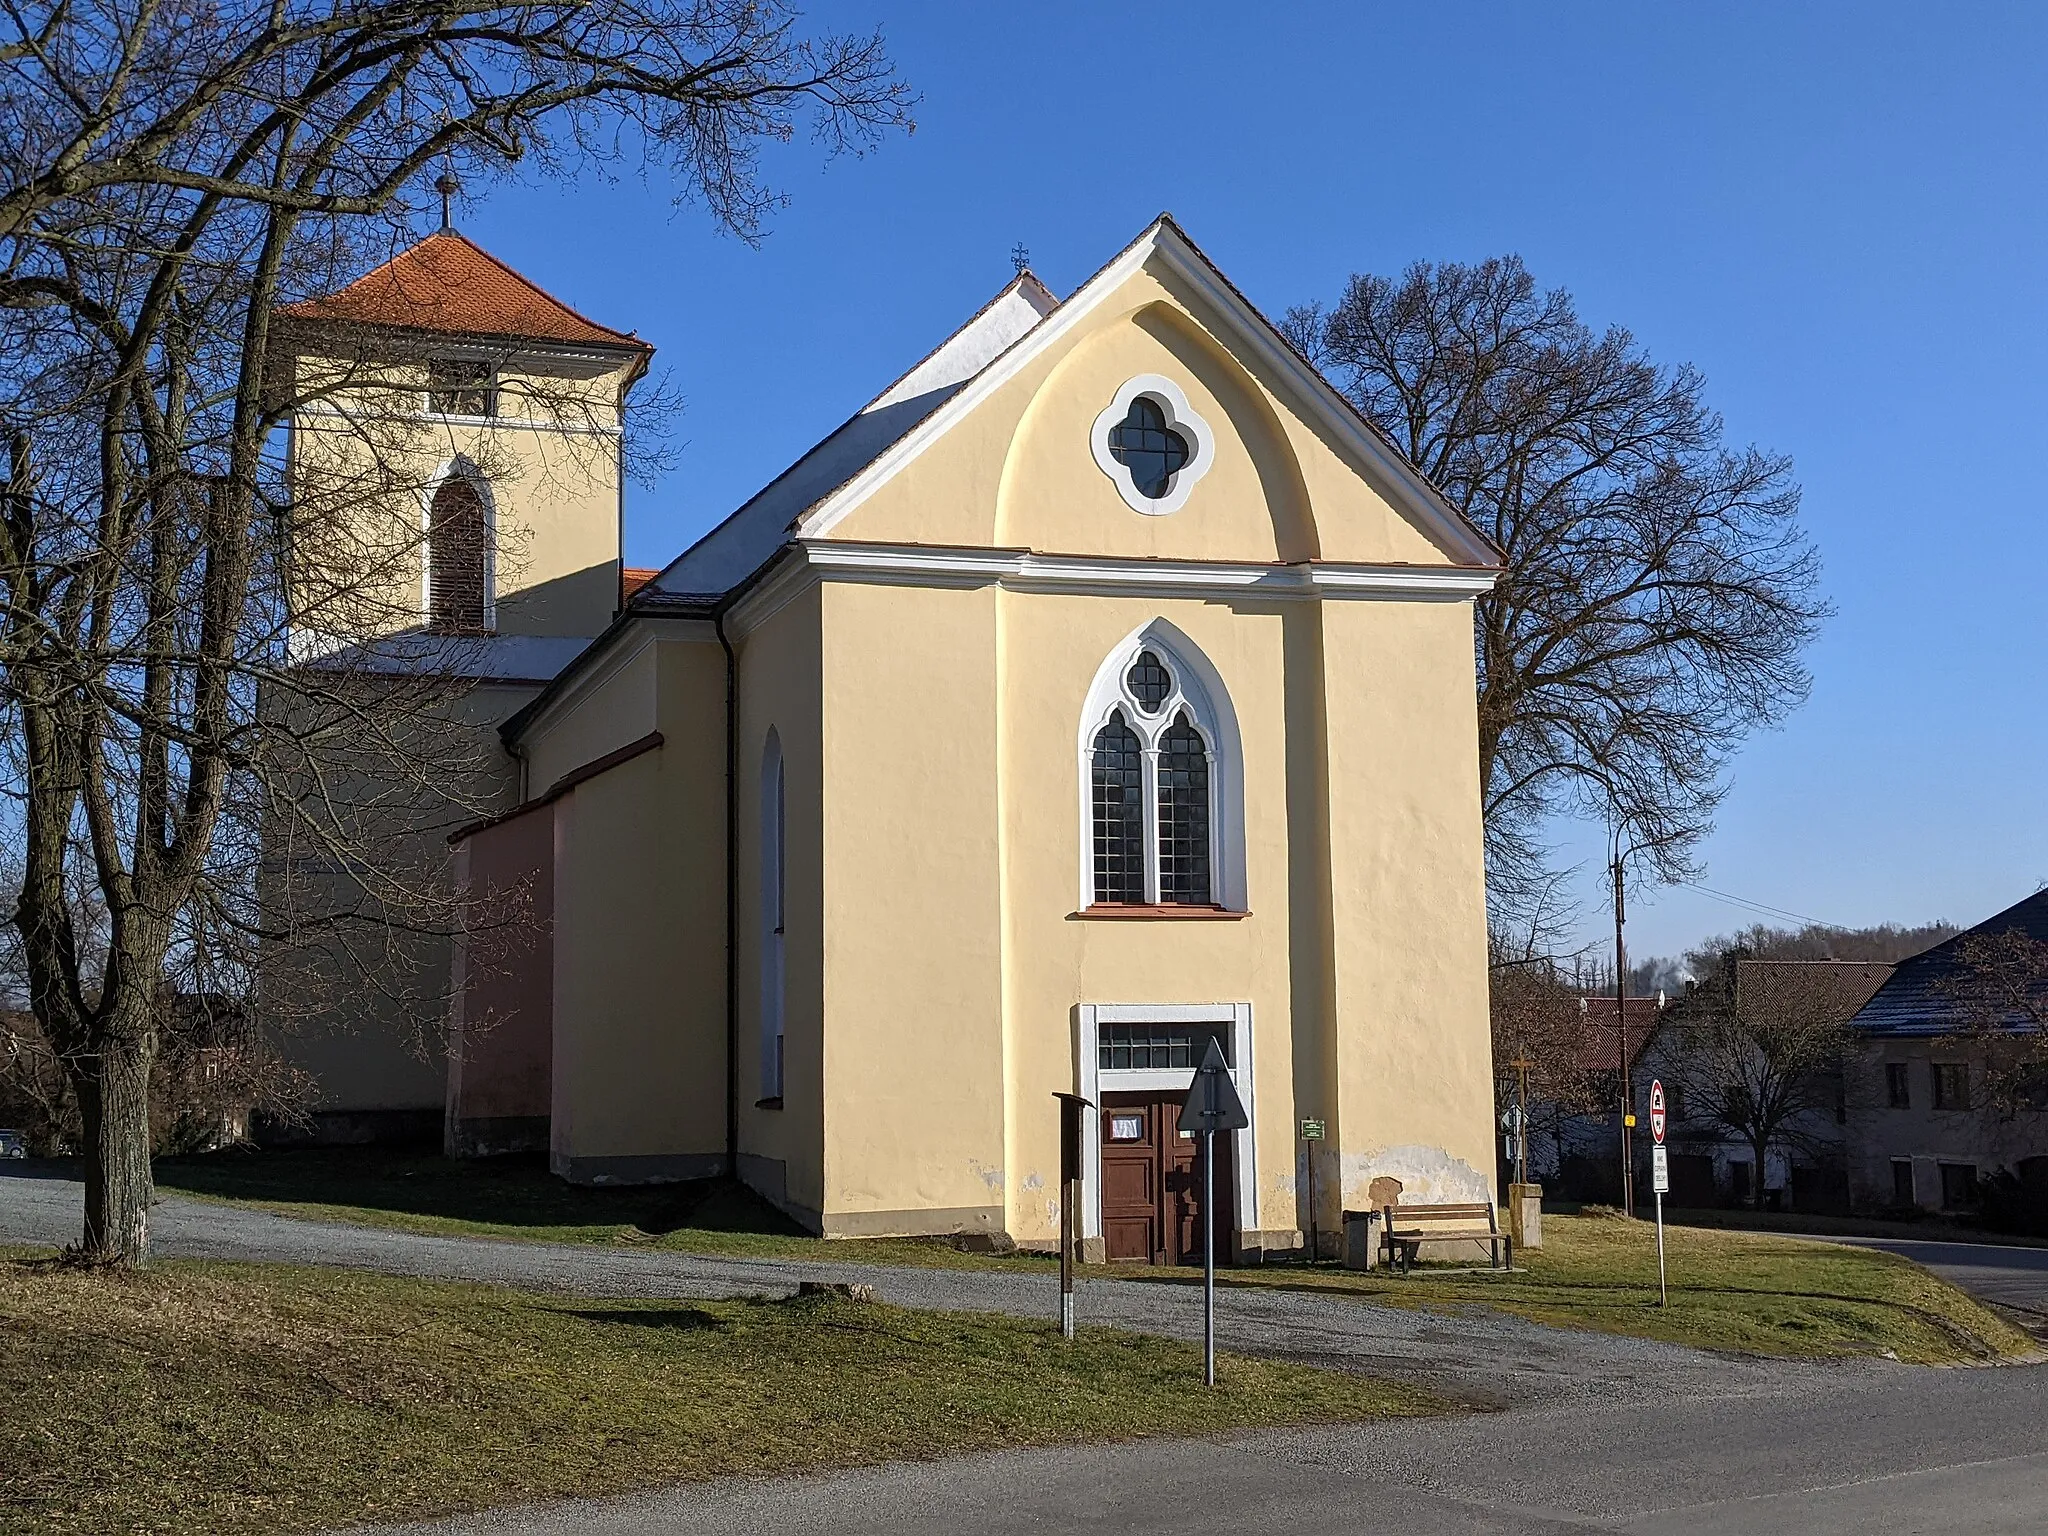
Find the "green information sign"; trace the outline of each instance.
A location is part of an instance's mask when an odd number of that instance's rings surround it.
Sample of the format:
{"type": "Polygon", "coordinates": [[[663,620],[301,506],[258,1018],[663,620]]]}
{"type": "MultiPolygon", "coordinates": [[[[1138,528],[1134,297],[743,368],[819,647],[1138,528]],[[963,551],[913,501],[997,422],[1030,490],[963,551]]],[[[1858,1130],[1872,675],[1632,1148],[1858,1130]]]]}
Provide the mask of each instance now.
{"type": "Polygon", "coordinates": [[[1301,1138],[1310,1141],[1319,1141],[1325,1139],[1326,1124],[1323,1119],[1302,1119],[1300,1131],[1301,1138]]]}

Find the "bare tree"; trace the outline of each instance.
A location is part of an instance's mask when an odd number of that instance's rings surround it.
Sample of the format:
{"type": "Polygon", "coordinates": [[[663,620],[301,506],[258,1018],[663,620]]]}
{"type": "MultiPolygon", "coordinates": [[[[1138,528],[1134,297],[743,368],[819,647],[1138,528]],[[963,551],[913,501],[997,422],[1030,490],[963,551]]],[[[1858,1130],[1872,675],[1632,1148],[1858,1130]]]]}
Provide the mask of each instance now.
{"type": "Polygon", "coordinates": [[[1983,1065],[1986,1107],[2000,1116],[2048,1108],[2048,943],[2017,926],[2000,931],[1972,931],[1955,941],[1953,965],[1936,984],[1952,998],[1961,1023],[1958,1036],[1974,1045],[1983,1065]]]}
{"type": "Polygon", "coordinates": [[[1762,1208],[1765,1162],[1771,1150],[1818,1150],[1827,1140],[1841,1104],[1844,1053],[1852,1038],[1849,1023],[1881,978],[1877,968],[1816,962],[1756,961],[1733,949],[1714,957],[1693,956],[1701,977],[1676,1004],[1661,1053],[1684,1085],[1689,1119],[1714,1124],[1748,1144],[1754,1158],[1753,1203],[1762,1208]]]}
{"type": "Polygon", "coordinates": [[[1588,1029],[1579,992],[1554,958],[1544,953],[1515,952],[1496,935],[1490,942],[1490,1011],[1497,1112],[1505,1125],[1512,1110],[1518,1112],[1525,1142],[1546,1134],[1557,1142],[1568,1122],[1603,1108],[1602,1073],[1589,1064],[1588,1029]]]}
{"type": "Polygon", "coordinates": [[[1416,465],[1506,553],[1506,575],[1477,605],[1480,749],[1491,890],[1497,912],[1519,910],[1541,886],[1543,819],[1570,810],[1631,826],[1662,878],[1682,877],[1722,793],[1725,761],[1747,733],[1776,721],[1804,698],[1809,682],[1799,656],[1826,611],[1816,595],[1817,558],[1796,520],[1799,494],[1784,456],[1728,446],[1695,370],[1655,365],[1619,327],[1595,335],[1563,289],[1540,293],[1517,257],[1468,266],[1416,264],[1397,279],[1357,274],[1333,307],[1311,304],[1287,315],[1288,335],[1416,465]]]}
{"type": "MultiPolygon", "coordinates": [[[[169,994],[247,994],[251,941],[284,937],[253,876],[281,819],[365,898],[338,915],[393,931],[436,919],[419,871],[391,867],[398,845],[364,818],[426,804],[461,637],[413,637],[411,652],[385,650],[393,572],[417,557],[403,533],[367,538],[326,586],[295,581],[302,544],[335,533],[301,506],[276,431],[312,400],[356,400],[381,383],[373,347],[326,375],[277,368],[279,306],[327,289],[405,226],[429,176],[453,167],[474,185],[526,162],[552,172],[598,169],[627,157],[664,174],[727,228],[751,238],[777,199],[759,174],[759,151],[808,125],[828,149],[858,147],[907,122],[907,100],[875,37],[804,39],[784,6],[740,0],[319,4],[87,7],[46,0],[0,17],[0,421],[0,680],[10,796],[25,866],[14,914],[31,1008],[77,1094],[86,1166],[83,1260],[139,1263],[148,1253],[150,1086],[169,994]],[[82,866],[107,916],[104,939],[79,931],[71,881],[82,866]]],[[[409,423],[400,410],[340,412],[383,468],[340,492],[367,506],[404,484],[409,423]]]]}

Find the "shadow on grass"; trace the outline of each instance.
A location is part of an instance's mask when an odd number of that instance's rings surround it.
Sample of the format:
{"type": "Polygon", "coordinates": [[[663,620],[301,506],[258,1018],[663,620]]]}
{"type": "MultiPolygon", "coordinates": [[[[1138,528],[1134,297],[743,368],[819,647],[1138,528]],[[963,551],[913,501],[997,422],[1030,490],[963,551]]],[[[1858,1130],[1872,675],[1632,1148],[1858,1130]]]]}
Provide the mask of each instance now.
{"type": "Polygon", "coordinates": [[[545,1153],[515,1154],[479,1159],[451,1159],[423,1149],[362,1148],[238,1149],[200,1156],[157,1159],[156,1180],[164,1190],[286,1206],[333,1206],[525,1229],[632,1228],[655,1239],[684,1229],[801,1237],[802,1229],[742,1185],[718,1178],[651,1187],[597,1188],[569,1184],[549,1172],[545,1153]]]}
{"type": "Polygon", "coordinates": [[[730,1324],[714,1315],[692,1308],[662,1307],[640,1309],[564,1308],[564,1314],[595,1323],[673,1332],[731,1331],[730,1324]]]}

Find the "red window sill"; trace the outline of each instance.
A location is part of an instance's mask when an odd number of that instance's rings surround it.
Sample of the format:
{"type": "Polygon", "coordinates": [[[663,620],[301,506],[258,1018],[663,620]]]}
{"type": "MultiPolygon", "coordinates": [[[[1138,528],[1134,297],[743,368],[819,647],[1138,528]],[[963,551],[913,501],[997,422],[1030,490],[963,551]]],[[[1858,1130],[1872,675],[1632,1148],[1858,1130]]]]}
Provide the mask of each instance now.
{"type": "Polygon", "coordinates": [[[1071,914],[1069,920],[1101,920],[1122,921],[1145,920],[1240,920],[1250,915],[1249,911],[1233,910],[1213,905],[1096,903],[1071,914]]]}

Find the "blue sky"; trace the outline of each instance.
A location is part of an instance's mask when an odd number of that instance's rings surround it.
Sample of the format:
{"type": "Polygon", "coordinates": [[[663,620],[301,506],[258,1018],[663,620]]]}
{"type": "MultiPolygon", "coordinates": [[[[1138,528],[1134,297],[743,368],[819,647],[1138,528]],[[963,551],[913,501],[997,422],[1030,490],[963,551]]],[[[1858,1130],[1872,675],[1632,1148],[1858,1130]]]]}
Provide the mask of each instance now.
{"type": "MultiPolygon", "coordinates": [[[[1837,614],[1812,652],[1813,697],[1783,730],[1754,739],[1737,759],[1702,883],[1755,902],[1841,924],[1979,918],[2048,882],[2042,797],[2043,449],[2046,444],[2048,6],[1726,5],[971,6],[870,3],[813,8],[814,25],[882,29],[921,102],[916,136],[825,166],[798,144],[768,162],[792,202],[753,250],[639,180],[498,189],[461,219],[467,233],[597,319],[641,331],[686,403],[677,468],[630,500],[628,560],[660,565],[937,341],[1007,279],[1015,241],[1056,291],[1069,291],[1165,207],[1268,313],[1336,292],[1348,272],[1519,251],[1541,282],[1569,287],[1589,321],[1626,324],[1657,359],[1699,365],[1733,438],[1793,454],[1837,614]]],[[[1631,903],[1631,951],[1669,953],[1752,915],[1693,890],[1644,891],[1631,903]]],[[[1563,857],[1585,861],[1583,933],[1599,935],[1599,840],[1563,829],[1563,857]]]]}

